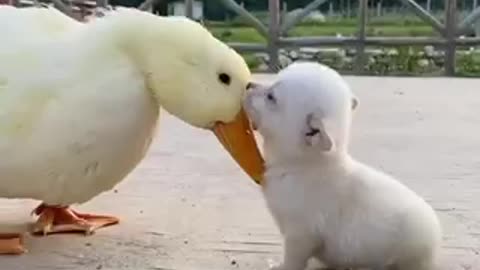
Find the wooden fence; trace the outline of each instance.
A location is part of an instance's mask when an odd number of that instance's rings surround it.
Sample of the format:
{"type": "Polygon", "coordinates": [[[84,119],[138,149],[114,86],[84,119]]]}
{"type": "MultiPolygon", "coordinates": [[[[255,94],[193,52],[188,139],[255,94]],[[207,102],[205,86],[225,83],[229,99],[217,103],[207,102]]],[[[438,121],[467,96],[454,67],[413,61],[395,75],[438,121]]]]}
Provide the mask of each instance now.
{"type": "MultiPolygon", "coordinates": [[[[262,23],[254,16],[233,0],[216,0],[222,2],[225,7],[236,13],[259,32],[267,40],[266,44],[258,43],[230,43],[229,45],[242,52],[267,52],[270,60],[270,68],[273,72],[279,68],[279,52],[280,48],[310,46],[347,46],[356,48],[355,71],[358,75],[364,72],[366,60],[365,46],[374,46],[388,47],[397,46],[424,46],[431,45],[443,49],[445,53],[445,76],[455,76],[456,46],[473,46],[480,45],[480,37],[462,37],[476,20],[480,18],[480,7],[475,9],[472,13],[461,21],[457,17],[457,0],[445,0],[445,19],[443,24],[413,0],[397,0],[409,7],[411,11],[439,33],[439,37],[367,37],[366,31],[368,8],[368,0],[358,0],[358,30],[355,37],[288,37],[287,32],[310,13],[329,0],[315,0],[302,9],[296,16],[280,22],[280,0],[269,0],[269,21],[268,26],[262,23]]],[[[192,15],[192,0],[186,0],[186,15],[192,15]]],[[[147,10],[152,2],[162,0],[148,0],[140,7],[147,10]]]]}
{"type": "MultiPolygon", "coordinates": [[[[480,18],[480,7],[476,8],[473,12],[460,21],[457,17],[457,0],[445,0],[445,19],[443,24],[413,0],[398,0],[408,7],[415,14],[439,33],[439,37],[368,37],[366,33],[368,6],[368,0],[358,0],[358,30],[355,37],[327,37],[323,36],[301,37],[289,37],[288,32],[305,17],[329,0],[314,0],[293,17],[288,17],[281,22],[280,17],[280,0],[269,0],[269,20],[268,25],[264,24],[240,5],[233,0],[215,0],[221,2],[226,8],[236,13],[255,29],[266,39],[266,43],[228,43],[232,47],[241,52],[267,52],[269,56],[269,65],[271,72],[279,69],[279,50],[283,48],[308,46],[307,47],[331,46],[356,47],[355,73],[360,74],[364,72],[366,60],[365,47],[370,46],[390,47],[395,46],[424,46],[431,45],[443,49],[445,53],[445,76],[455,76],[456,50],[458,46],[475,46],[480,45],[480,37],[462,37],[476,20],[480,18]]],[[[72,15],[72,9],[61,0],[51,0],[56,7],[67,14],[72,15]]],[[[186,16],[193,17],[193,0],[185,0],[186,16]]],[[[138,7],[143,10],[149,10],[154,2],[163,0],[147,0],[138,7]]],[[[108,0],[96,0],[96,7],[104,7],[108,6],[108,0]]],[[[36,2],[39,0],[31,0],[36,2]]]]}

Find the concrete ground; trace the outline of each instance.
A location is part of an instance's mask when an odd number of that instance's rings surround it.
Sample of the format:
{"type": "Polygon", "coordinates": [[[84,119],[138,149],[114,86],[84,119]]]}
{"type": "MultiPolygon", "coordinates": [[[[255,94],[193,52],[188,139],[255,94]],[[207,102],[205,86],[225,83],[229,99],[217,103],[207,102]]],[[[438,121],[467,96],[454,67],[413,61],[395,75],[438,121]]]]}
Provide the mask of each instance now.
{"type": "MultiPolygon", "coordinates": [[[[155,270],[166,269],[191,270],[240,269],[267,269],[268,261],[280,259],[282,249],[280,236],[266,209],[258,187],[245,176],[209,132],[192,128],[168,115],[163,113],[158,137],[147,157],[130,176],[115,189],[96,198],[78,209],[117,215],[123,219],[120,225],[101,230],[91,237],[75,235],[40,238],[27,237],[26,244],[30,253],[19,257],[0,257],[0,270],[29,270],[144,269],[155,270]]],[[[360,99],[360,106],[355,119],[351,148],[354,156],[363,161],[393,174],[428,200],[438,212],[444,229],[443,251],[438,270],[480,270],[480,80],[457,79],[391,78],[348,77],[348,81],[360,99]]],[[[30,220],[28,213],[36,203],[28,201],[0,200],[0,219],[5,225],[30,220]]],[[[269,80],[268,76],[259,76],[259,80],[269,80]]]]}

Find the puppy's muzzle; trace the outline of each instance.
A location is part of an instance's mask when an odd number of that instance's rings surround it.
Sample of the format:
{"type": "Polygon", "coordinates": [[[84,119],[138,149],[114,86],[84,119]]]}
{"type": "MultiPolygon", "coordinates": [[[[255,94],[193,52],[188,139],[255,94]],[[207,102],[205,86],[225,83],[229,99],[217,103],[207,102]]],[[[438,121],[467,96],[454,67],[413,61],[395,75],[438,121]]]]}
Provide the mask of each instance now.
{"type": "Polygon", "coordinates": [[[258,94],[257,91],[248,91],[244,100],[243,105],[244,109],[247,114],[252,126],[252,129],[257,130],[256,119],[258,117],[253,103],[255,98],[258,98],[258,94]]]}

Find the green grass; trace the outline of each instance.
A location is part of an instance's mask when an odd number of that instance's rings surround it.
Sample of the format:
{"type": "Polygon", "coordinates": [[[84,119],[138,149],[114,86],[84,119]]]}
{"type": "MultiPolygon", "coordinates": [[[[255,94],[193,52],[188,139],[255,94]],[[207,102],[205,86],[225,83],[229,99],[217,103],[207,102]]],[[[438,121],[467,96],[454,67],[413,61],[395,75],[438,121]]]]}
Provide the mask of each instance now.
{"type": "MultiPolygon", "coordinates": [[[[421,19],[414,15],[410,13],[396,14],[389,13],[381,16],[368,17],[368,24],[372,26],[376,26],[393,25],[402,26],[425,25],[425,24],[421,19]]],[[[327,17],[327,21],[323,22],[317,22],[309,20],[301,22],[304,25],[328,25],[333,26],[346,25],[354,27],[358,25],[358,18],[354,16],[349,18],[340,16],[331,16],[327,17]]],[[[216,25],[227,25],[235,27],[242,26],[248,26],[242,18],[237,16],[231,19],[226,22],[208,22],[216,25]]],[[[268,24],[268,12],[251,12],[256,18],[264,23],[264,24],[268,24]]],[[[441,21],[443,20],[443,13],[433,15],[441,15],[436,17],[441,21]]]]}
{"type": "MultiPolygon", "coordinates": [[[[417,17],[412,15],[390,14],[388,16],[374,17],[370,17],[367,26],[367,34],[370,36],[385,36],[389,37],[408,36],[434,36],[438,34],[432,28],[417,17]]],[[[338,34],[345,36],[350,36],[355,34],[358,30],[358,19],[354,17],[353,18],[335,17],[328,17],[326,22],[305,21],[293,28],[288,34],[292,36],[300,37],[305,36],[334,36],[338,34]]],[[[213,32],[215,36],[226,42],[265,42],[265,39],[250,26],[246,25],[240,17],[236,17],[228,21],[222,22],[206,22],[206,26],[213,32]]],[[[267,25],[267,13],[263,12],[257,12],[252,14],[267,25]]]]}
{"type": "MultiPolygon", "coordinates": [[[[233,27],[213,26],[208,28],[216,37],[226,42],[233,42],[262,43],[266,41],[256,30],[250,27],[233,27]]],[[[370,36],[385,36],[389,37],[404,36],[432,36],[437,35],[431,27],[423,25],[405,26],[400,26],[390,25],[388,26],[371,26],[367,28],[367,34],[370,36]]],[[[303,37],[304,36],[334,36],[338,33],[344,36],[349,36],[353,35],[357,32],[357,28],[355,26],[343,25],[336,26],[326,25],[302,25],[294,28],[289,32],[289,36],[303,37]]]]}
{"type": "Polygon", "coordinates": [[[259,58],[252,54],[244,54],[242,55],[245,60],[245,61],[250,69],[254,69],[260,65],[261,64],[261,60],[259,58]]]}
{"type": "MultiPolygon", "coordinates": [[[[367,27],[367,36],[400,37],[421,37],[438,36],[438,34],[430,27],[415,17],[409,17],[393,15],[388,17],[372,18],[367,27]]],[[[394,57],[386,57],[382,59],[376,59],[376,62],[367,67],[369,73],[378,75],[397,74],[413,75],[418,74],[435,74],[441,71],[441,66],[435,66],[433,70],[426,70],[418,65],[420,58],[416,55],[411,55],[406,51],[411,50],[418,52],[423,50],[423,48],[415,48],[410,46],[398,47],[399,55],[394,57]]],[[[345,36],[350,36],[355,35],[358,30],[357,19],[329,18],[327,22],[305,22],[293,28],[288,34],[290,36],[300,37],[309,36],[334,36],[338,34],[345,36]]],[[[265,43],[265,39],[253,28],[244,24],[241,20],[235,19],[228,22],[207,22],[206,25],[216,37],[225,42],[265,43]]],[[[461,76],[480,77],[480,53],[470,54],[459,54],[457,58],[457,74],[461,76]]],[[[253,69],[261,64],[260,60],[252,54],[243,54],[248,66],[253,69]]],[[[347,66],[339,67],[339,69],[351,69],[347,66]]],[[[335,65],[344,65],[340,63],[333,63],[335,65]]],[[[264,16],[259,14],[260,20],[264,16]]]]}
{"type": "Polygon", "coordinates": [[[261,42],[259,43],[265,42],[265,39],[254,29],[250,27],[237,27],[233,28],[221,27],[213,27],[209,29],[213,34],[215,36],[221,40],[225,42],[241,42],[254,43],[261,42]]]}

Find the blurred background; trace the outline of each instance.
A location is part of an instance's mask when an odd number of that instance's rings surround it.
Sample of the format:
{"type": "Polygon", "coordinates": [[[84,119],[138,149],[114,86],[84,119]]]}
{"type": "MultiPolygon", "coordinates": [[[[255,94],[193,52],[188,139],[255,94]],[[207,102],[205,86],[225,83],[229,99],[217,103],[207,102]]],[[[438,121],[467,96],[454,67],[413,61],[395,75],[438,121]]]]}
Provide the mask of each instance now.
{"type": "Polygon", "coordinates": [[[480,77],[480,49],[476,49],[480,43],[480,23],[475,22],[480,15],[478,0],[331,0],[191,0],[146,0],[100,0],[95,1],[73,0],[36,1],[30,0],[0,0],[1,2],[18,6],[45,5],[63,5],[70,8],[74,16],[81,20],[87,20],[91,16],[96,16],[94,10],[100,6],[117,6],[138,7],[163,16],[188,16],[204,24],[216,37],[228,43],[241,52],[251,68],[258,72],[273,72],[297,60],[319,61],[347,74],[421,76],[434,76],[438,75],[480,77]],[[287,29],[282,28],[292,20],[296,22],[287,29]],[[239,14],[238,9],[248,12],[249,18],[245,18],[245,14],[239,14]],[[258,23],[264,27],[265,33],[260,32],[258,23]],[[450,14],[450,34],[447,28],[450,14]],[[253,18],[257,20],[257,27],[252,22],[253,18]],[[358,38],[367,40],[360,44],[358,38]],[[432,23],[437,23],[438,28],[432,27],[432,23]],[[272,22],[276,22],[277,26],[271,27],[272,22]],[[309,13],[302,14],[308,7],[309,13]],[[306,15],[298,19],[299,15],[306,15]]]}

